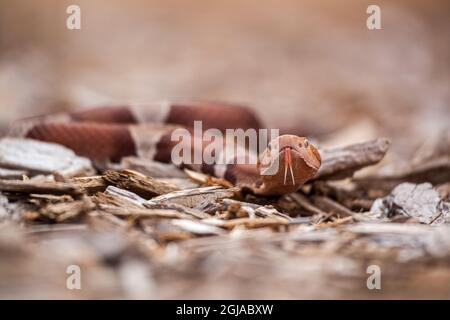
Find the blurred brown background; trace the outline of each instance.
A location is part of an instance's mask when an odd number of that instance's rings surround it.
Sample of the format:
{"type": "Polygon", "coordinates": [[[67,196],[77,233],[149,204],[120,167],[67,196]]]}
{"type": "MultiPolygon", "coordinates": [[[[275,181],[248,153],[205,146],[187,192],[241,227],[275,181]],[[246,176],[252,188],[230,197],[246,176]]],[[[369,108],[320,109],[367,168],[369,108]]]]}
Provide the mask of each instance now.
{"type": "Polygon", "coordinates": [[[338,130],[356,127],[349,140],[383,134],[394,139],[394,148],[401,150],[413,149],[429,134],[449,126],[450,6],[449,1],[362,1],[358,0],[338,1],[274,1],[213,0],[125,1],[112,0],[78,1],[43,0],[37,1],[0,1],[0,125],[3,129],[11,120],[50,111],[108,103],[139,103],[165,99],[215,99],[247,103],[256,109],[269,126],[304,127],[306,132],[332,135],[338,130]],[[369,4],[379,4],[382,15],[382,30],[371,31],[366,28],[366,9],[369,4]],[[81,8],[82,30],[66,30],[66,7],[77,3],[81,8]]]}

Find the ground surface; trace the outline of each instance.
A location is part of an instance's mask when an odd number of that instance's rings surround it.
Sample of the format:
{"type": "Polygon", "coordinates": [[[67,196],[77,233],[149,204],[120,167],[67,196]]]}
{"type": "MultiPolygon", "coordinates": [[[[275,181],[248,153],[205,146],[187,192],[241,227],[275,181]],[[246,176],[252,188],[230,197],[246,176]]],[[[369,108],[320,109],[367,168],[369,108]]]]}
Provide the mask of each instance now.
{"type": "Polygon", "coordinates": [[[77,1],[82,9],[82,30],[70,31],[65,28],[67,2],[54,0],[34,1],[1,1],[0,6],[0,126],[3,131],[15,118],[100,104],[147,103],[155,100],[206,99],[240,102],[253,107],[268,127],[297,128],[323,150],[387,137],[392,143],[380,162],[342,180],[318,179],[296,194],[273,199],[244,196],[225,183],[139,159],[128,159],[109,168],[114,171],[95,170],[88,161],[76,157],[66,150],[53,151],[22,141],[0,141],[0,297],[28,298],[450,298],[450,250],[448,208],[450,172],[449,99],[449,10],[447,1],[378,1],[382,9],[382,31],[369,31],[365,26],[367,4],[363,1],[199,1],[102,1],[77,1]],[[68,265],[79,265],[82,273],[82,290],[67,290],[68,265]],[[367,289],[368,266],[381,268],[381,290],[367,289]],[[217,186],[221,189],[202,189],[173,197],[174,190],[217,186]]]}

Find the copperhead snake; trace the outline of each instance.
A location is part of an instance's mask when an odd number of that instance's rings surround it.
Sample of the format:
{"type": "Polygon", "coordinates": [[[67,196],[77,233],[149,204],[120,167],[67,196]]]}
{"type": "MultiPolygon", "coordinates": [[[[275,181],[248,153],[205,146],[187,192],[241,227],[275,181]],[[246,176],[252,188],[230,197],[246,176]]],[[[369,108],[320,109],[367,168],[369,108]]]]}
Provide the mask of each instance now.
{"type": "MultiPolygon", "coordinates": [[[[215,128],[223,132],[228,128],[253,129],[258,130],[262,128],[261,123],[253,111],[247,107],[223,103],[159,103],[145,106],[119,106],[91,108],[30,118],[17,121],[10,126],[9,135],[23,137],[61,144],[73,150],[78,154],[96,161],[118,161],[124,156],[136,155],[163,162],[171,162],[171,152],[177,142],[171,141],[171,134],[177,127],[192,128],[194,121],[201,120],[204,129],[215,128]]],[[[182,164],[195,170],[225,179],[242,188],[258,195],[280,195],[297,191],[304,183],[315,176],[321,165],[321,158],[317,149],[304,137],[287,134],[274,138],[259,155],[257,163],[251,164],[228,163],[224,165],[202,163],[198,165],[182,164]],[[280,163],[278,170],[270,175],[262,175],[263,163],[280,163]]],[[[210,141],[201,140],[201,146],[205,147],[210,141]]]]}

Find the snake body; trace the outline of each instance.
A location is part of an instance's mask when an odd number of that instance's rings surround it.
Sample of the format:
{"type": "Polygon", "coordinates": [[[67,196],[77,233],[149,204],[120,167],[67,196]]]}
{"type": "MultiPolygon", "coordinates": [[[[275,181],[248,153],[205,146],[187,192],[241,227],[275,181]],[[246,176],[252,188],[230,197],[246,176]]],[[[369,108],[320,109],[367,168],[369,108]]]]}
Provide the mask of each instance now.
{"type": "MultiPolygon", "coordinates": [[[[126,156],[135,155],[162,162],[171,162],[173,148],[179,143],[171,138],[175,129],[185,128],[190,131],[193,127],[194,121],[202,121],[202,130],[213,128],[223,132],[227,129],[261,129],[262,125],[255,113],[247,107],[223,103],[211,103],[159,103],[142,106],[113,106],[84,109],[30,118],[17,121],[11,125],[9,135],[23,137],[61,144],[73,150],[78,154],[96,161],[117,161],[126,156]]],[[[257,163],[242,163],[238,161],[230,161],[224,164],[207,163],[203,162],[199,164],[183,163],[183,166],[225,179],[242,188],[259,195],[279,195],[297,191],[302,185],[316,174],[321,164],[321,159],[318,151],[306,138],[293,135],[281,135],[271,141],[259,155],[257,163]],[[270,174],[263,174],[276,163],[279,168],[270,174]]],[[[193,136],[190,146],[206,147],[212,142],[193,136]]]]}

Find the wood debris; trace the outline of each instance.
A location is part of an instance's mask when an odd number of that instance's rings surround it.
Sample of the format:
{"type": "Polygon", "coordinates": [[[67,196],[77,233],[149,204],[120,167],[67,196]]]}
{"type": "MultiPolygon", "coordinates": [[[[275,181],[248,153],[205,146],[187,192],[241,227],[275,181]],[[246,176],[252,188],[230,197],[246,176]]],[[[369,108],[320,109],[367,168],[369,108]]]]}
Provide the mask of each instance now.
{"type": "Polygon", "coordinates": [[[397,186],[388,197],[379,199],[375,201],[371,209],[372,213],[381,217],[391,218],[397,215],[403,215],[418,219],[420,222],[428,224],[440,224],[450,222],[450,202],[443,200],[431,184],[427,183],[417,185],[410,183],[404,183],[397,186]]]}
{"type": "MultiPolygon", "coordinates": [[[[365,285],[367,264],[374,260],[383,267],[388,275],[395,278],[401,288],[408,287],[410,278],[421,274],[428,264],[436,262],[447,272],[450,266],[444,262],[450,257],[450,239],[448,235],[448,186],[444,184],[435,189],[432,185],[400,185],[389,195],[382,190],[361,187],[360,179],[350,178],[356,170],[376,163],[382,159],[390,144],[384,138],[360,144],[323,151],[324,167],[317,177],[298,192],[280,197],[260,197],[243,193],[223,180],[138,158],[127,158],[103,172],[85,171],[77,176],[65,175],[57,171],[36,170],[37,166],[5,168],[0,184],[0,224],[19,237],[12,255],[23,255],[44,266],[50,262],[44,259],[51,245],[57,253],[50,258],[72,263],[77,258],[90,273],[97,270],[108,279],[100,290],[108,286],[122,288],[121,278],[116,275],[139,267],[152,273],[152,280],[140,279],[145,285],[156,286],[157,291],[146,290],[145,297],[168,298],[187,297],[175,290],[179,284],[190,297],[201,297],[209,289],[241,288],[242,279],[249,279],[253,297],[263,297],[260,287],[253,287],[254,278],[268,290],[278,290],[277,297],[292,291],[291,297],[301,297],[297,290],[299,286],[314,290],[324,275],[334,281],[345,280],[351,290],[344,293],[341,288],[328,293],[332,296],[353,297],[353,291],[361,295],[361,282],[365,285]],[[412,270],[405,278],[397,277],[403,266],[412,270]],[[196,296],[192,290],[200,283],[204,284],[196,296]],[[434,228],[426,224],[440,225],[434,228]],[[29,249],[31,240],[34,250],[29,249]],[[204,281],[213,277],[215,281],[204,281]]],[[[450,279],[444,275],[437,280],[425,276],[423,282],[434,282],[440,297],[444,292],[438,284],[450,279]]],[[[0,254],[11,250],[0,229],[0,254]]],[[[110,297],[123,297],[124,293],[114,288],[110,297]]],[[[0,260],[0,271],[3,263],[11,263],[9,254],[0,260]]]]}
{"type": "Polygon", "coordinates": [[[354,172],[360,169],[377,163],[383,159],[390,146],[390,141],[384,138],[380,138],[375,140],[351,145],[344,147],[321,150],[322,164],[318,173],[314,179],[341,179],[352,176],[354,172]]]}
{"type": "Polygon", "coordinates": [[[37,141],[29,139],[9,138],[2,138],[0,141],[0,167],[24,170],[41,173],[48,173],[57,172],[64,176],[72,176],[93,173],[93,169],[89,159],[77,156],[73,151],[63,146],[57,144],[37,141]]]}
{"type": "Polygon", "coordinates": [[[83,194],[83,190],[74,184],[61,182],[37,181],[27,180],[23,181],[17,180],[0,180],[0,191],[4,192],[19,193],[31,194],[35,193],[39,194],[58,194],[79,195],[83,194]]]}
{"type": "Polygon", "coordinates": [[[201,202],[207,201],[212,202],[216,201],[220,199],[229,198],[234,196],[239,190],[238,188],[225,189],[219,186],[210,186],[212,187],[207,187],[177,191],[165,194],[154,198],[149,201],[150,204],[159,204],[171,202],[172,203],[181,204],[185,206],[193,208],[201,202]]]}
{"type": "Polygon", "coordinates": [[[148,199],[156,195],[160,195],[176,191],[177,187],[168,183],[162,182],[150,177],[144,175],[135,171],[129,170],[115,171],[109,170],[104,173],[103,178],[105,180],[114,186],[128,190],[141,196],[148,199]]]}

